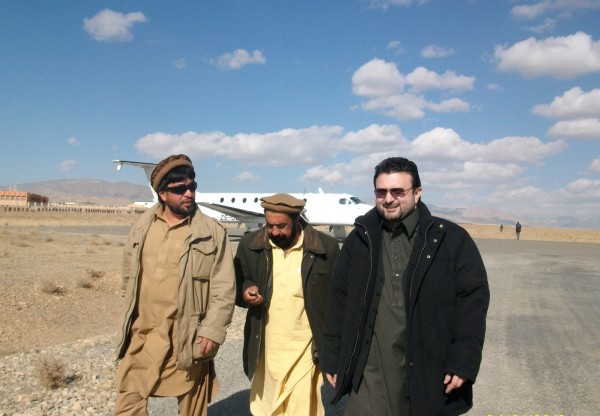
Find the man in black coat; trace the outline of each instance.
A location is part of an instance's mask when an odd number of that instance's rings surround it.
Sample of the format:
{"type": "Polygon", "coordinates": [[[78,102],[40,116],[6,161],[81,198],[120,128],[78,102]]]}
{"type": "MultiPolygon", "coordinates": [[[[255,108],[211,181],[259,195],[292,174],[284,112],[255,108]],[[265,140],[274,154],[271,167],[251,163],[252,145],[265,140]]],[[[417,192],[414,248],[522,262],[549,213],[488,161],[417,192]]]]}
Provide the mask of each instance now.
{"type": "Polygon", "coordinates": [[[374,179],[376,207],[356,220],[355,228],[344,243],[333,274],[327,307],[321,361],[321,368],[330,384],[336,389],[335,402],[344,394],[349,394],[344,415],[383,415],[398,416],[457,415],[467,412],[472,406],[472,390],[480,365],[484,340],[486,315],[489,303],[489,290],[485,268],[475,243],[465,230],[452,222],[432,216],[421,199],[422,190],[417,167],[414,162],[398,157],[383,160],[375,169],[374,179]]]}

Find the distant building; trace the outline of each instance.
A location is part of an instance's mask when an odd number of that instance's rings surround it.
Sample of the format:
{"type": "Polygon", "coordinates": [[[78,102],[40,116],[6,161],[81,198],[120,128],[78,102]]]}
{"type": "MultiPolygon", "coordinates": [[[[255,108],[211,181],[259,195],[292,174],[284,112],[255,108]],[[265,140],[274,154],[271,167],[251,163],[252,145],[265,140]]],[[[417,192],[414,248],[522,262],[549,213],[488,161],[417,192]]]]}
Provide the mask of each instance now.
{"type": "Polygon", "coordinates": [[[10,207],[13,207],[21,209],[26,209],[33,206],[47,206],[49,202],[49,198],[41,195],[25,192],[13,190],[7,191],[0,191],[0,205],[5,210],[10,207]]]}

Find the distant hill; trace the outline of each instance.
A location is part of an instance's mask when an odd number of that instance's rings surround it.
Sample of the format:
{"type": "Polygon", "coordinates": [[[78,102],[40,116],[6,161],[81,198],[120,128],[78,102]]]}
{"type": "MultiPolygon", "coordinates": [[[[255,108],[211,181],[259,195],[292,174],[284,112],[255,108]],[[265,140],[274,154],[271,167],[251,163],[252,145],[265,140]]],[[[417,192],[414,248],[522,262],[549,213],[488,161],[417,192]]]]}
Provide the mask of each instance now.
{"type": "MultiPolygon", "coordinates": [[[[67,179],[65,180],[54,180],[31,183],[26,183],[15,185],[18,191],[34,193],[49,197],[51,203],[64,203],[68,202],[79,203],[90,203],[100,205],[115,205],[124,206],[136,201],[152,201],[152,194],[148,186],[134,184],[126,182],[109,182],[100,180],[86,179],[67,179]]],[[[4,191],[8,190],[9,186],[2,186],[0,189],[4,191]]]]}
{"type": "MultiPolygon", "coordinates": [[[[15,185],[19,191],[34,193],[49,197],[51,203],[90,203],[100,205],[112,205],[125,206],[136,201],[151,201],[153,197],[148,186],[122,182],[111,182],[89,179],[68,179],[29,183],[15,185]]],[[[461,224],[504,224],[504,226],[512,227],[518,219],[524,225],[552,227],[581,228],[600,228],[600,218],[582,220],[567,216],[560,216],[553,218],[532,218],[521,215],[515,216],[498,209],[479,208],[475,207],[467,208],[457,208],[439,207],[432,204],[427,204],[433,215],[440,216],[461,224]]],[[[0,186],[0,190],[7,191],[9,186],[0,186]]]]}

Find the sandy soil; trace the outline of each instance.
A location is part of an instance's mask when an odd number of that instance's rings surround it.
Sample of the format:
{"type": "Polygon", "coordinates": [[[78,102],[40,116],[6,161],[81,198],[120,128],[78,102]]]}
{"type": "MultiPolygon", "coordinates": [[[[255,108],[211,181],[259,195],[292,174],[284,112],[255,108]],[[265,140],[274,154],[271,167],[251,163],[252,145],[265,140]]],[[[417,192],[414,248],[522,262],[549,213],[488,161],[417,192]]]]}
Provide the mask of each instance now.
{"type": "MultiPolygon", "coordinates": [[[[0,213],[0,307],[0,357],[20,351],[60,344],[116,331],[123,304],[120,288],[120,272],[122,251],[128,230],[135,219],[136,214],[20,213],[0,213]]],[[[600,230],[581,230],[527,227],[524,223],[520,239],[574,242],[600,243],[600,230]]],[[[515,239],[514,227],[505,226],[502,233],[496,225],[464,225],[474,238],[496,238],[515,239]]]]}

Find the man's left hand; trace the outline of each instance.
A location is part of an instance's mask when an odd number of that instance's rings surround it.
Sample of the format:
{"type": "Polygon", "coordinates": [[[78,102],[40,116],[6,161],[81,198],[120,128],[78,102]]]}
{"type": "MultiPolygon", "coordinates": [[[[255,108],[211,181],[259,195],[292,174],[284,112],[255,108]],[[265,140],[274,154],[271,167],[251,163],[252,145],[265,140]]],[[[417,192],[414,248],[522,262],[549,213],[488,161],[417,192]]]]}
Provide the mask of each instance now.
{"type": "Polygon", "coordinates": [[[457,375],[447,374],[446,373],[444,380],[444,384],[446,385],[445,394],[449,394],[452,390],[460,388],[462,386],[466,379],[457,375]]]}
{"type": "Polygon", "coordinates": [[[207,338],[203,337],[197,337],[194,347],[194,355],[193,353],[195,359],[202,358],[202,357],[214,355],[219,346],[219,344],[207,338]]]}

